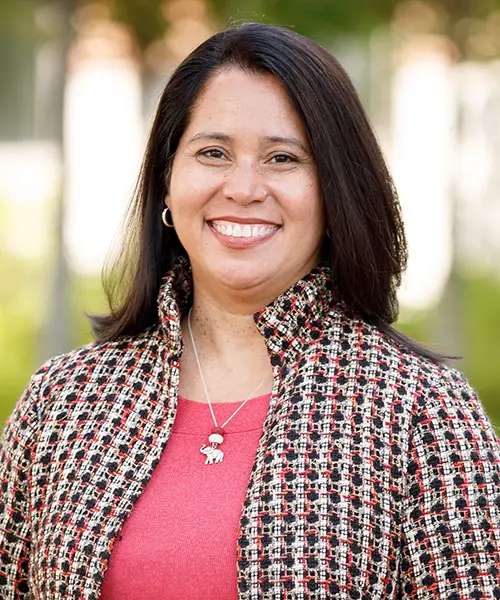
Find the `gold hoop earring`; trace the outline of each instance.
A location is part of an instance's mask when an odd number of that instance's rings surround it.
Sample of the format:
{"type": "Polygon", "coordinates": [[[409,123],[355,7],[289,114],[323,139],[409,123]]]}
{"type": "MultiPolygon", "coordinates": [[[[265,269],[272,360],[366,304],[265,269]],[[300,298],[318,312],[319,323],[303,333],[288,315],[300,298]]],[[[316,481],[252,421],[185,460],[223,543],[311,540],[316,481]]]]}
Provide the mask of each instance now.
{"type": "Polygon", "coordinates": [[[170,209],[168,208],[170,207],[166,207],[162,212],[162,216],[161,217],[163,222],[165,226],[170,228],[174,228],[173,220],[170,224],[168,221],[168,220],[167,216],[170,209]]]}

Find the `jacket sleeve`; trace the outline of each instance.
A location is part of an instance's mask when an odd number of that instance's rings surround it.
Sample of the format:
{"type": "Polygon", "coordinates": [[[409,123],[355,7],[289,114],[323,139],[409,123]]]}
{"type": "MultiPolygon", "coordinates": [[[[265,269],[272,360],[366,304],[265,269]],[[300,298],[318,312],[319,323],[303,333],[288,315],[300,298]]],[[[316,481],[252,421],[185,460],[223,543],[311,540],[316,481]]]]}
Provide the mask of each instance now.
{"type": "Polygon", "coordinates": [[[29,598],[28,570],[31,541],[29,486],[29,468],[31,464],[32,449],[37,435],[38,418],[37,414],[39,391],[43,374],[41,369],[31,380],[23,395],[17,403],[4,428],[0,442],[0,596],[1,600],[23,600],[29,598]]]}
{"type": "Polygon", "coordinates": [[[401,558],[400,598],[456,600],[485,599],[500,599],[500,443],[477,396],[466,381],[457,379],[417,398],[412,412],[407,474],[407,485],[403,516],[403,544],[401,558]]]}

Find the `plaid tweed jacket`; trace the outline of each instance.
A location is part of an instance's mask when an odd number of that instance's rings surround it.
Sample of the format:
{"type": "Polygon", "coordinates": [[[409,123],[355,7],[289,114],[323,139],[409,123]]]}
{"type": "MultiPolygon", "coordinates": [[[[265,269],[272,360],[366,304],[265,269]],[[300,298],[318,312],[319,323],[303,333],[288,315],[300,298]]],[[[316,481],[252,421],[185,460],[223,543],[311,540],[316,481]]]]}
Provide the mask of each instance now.
{"type": "MultiPolygon", "coordinates": [[[[242,600],[273,599],[422,599],[461,600],[500,599],[500,445],[476,395],[458,371],[436,365],[401,348],[354,315],[332,291],[329,269],[320,266],[254,317],[267,344],[274,371],[274,387],[241,514],[237,553],[239,596],[242,600]]],[[[190,276],[182,263],[164,278],[159,299],[159,323],[143,334],[111,343],[90,345],[49,361],[35,374],[4,429],[0,461],[0,596],[2,600],[97,599],[110,554],[123,524],[150,477],[169,438],[175,417],[182,345],[180,319],[190,305],[190,276]]]]}

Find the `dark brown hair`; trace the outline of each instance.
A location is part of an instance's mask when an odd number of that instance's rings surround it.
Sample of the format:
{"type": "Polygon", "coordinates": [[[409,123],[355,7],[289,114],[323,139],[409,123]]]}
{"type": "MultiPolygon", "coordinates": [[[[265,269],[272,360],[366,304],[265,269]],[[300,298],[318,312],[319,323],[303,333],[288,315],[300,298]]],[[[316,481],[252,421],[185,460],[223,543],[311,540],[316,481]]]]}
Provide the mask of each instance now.
{"type": "Polygon", "coordinates": [[[235,66],[252,72],[272,74],[282,83],[291,102],[304,124],[316,166],[325,209],[329,236],[325,240],[323,258],[331,267],[335,283],[342,298],[351,309],[405,347],[438,362],[441,356],[424,348],[391,327],[398,314],[397,291],[407,260],[407,247],[398,199],[393,182],[370,124],[348,75],[333,56],[313,41],[285,28],[260,23],[246,23],[216,34],[196,48],[173,73],[161,96],[150,134],[134,198],[130,208],[124,245],[105,285],[111,311],[109,315],[90,318],[97,341],[110,341],[124,335],[135,335],[157,322],[157,298],[161,280],[178,256],[186,254],[174,230],[163,225],[160,217],[168,190],[169,170],[180,139],[187,125],[194,105],[204,86],[217,69],[235,66]]]}

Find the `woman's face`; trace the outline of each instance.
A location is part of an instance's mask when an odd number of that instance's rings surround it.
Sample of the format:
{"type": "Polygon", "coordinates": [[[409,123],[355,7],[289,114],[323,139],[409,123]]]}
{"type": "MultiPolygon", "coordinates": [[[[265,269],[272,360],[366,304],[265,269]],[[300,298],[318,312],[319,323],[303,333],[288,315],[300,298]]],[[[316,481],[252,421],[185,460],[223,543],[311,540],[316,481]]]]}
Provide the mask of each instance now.
{"type": "Polygon", "coordinates": [[[251,74],[236,68],[218,71],[208,82],[195,105],[191,119],[181,139],[173,162],[168,201],[177,234],[190,259],[195,284],[220,294],[222,290],[250,293],[269,302],[310,271],[318,263],[325,227],[324,215],[316,171],[302,122],[292,107],[284,90],[273,76],[266,74],[251,74]]]}

